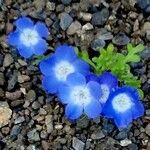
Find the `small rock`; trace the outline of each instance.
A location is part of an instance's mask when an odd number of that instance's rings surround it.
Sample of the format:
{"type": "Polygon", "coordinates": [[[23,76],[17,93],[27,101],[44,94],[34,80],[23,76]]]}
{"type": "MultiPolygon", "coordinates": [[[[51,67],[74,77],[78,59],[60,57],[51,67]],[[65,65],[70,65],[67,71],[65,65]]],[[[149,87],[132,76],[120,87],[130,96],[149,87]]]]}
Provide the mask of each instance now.
{"type": "Polygon", "coordinates": [[[48,1],[46,6],[48,10],[53,11],[55,10],[55,3],[54,2],[50,2],[48,1]]]}
{"type": "Polygon", "coordinates": [[[40,108],[41,106],[41,105],[38,101],[34,101],[32,105],[32,108],[35,109],[35,110],[40,108]]]}
{"type": "Polygon", "coordinates": [[[84,116],[84,117],[77,120],[77,127],[80,128],[87,128],[89,124],[89,122],[88,118],[84,116]]]}
{"type": "Polygon", "coordinates": [[[78,16],[80,20],[81,19],[85,21],[90,21],[92,17],[92,15],[93,14],[89,13],[80,12],[78,16]]]}
{"type": "Polygon", "coordinates": [[[131,144],[129,144],[128,147],[129,150],[138,150],[139,149],[138,146],[133,143],[131,144]]]}
{"type": "Polygon", "coordinates": [[[42,146],[44,150],[48,150],[49,149],[49,145],[46,141],[42,141],[42,146]]]}
{"type": "Polygon", "coordinates": [[[150,136],[150,124],[148,124],[145,129],[146,134],[150,136]]]}
{"type": "Polygon", "coordinates": [[[55,124],[55,128],[56,130],[60,130],[64,127],[60,124],[56,125],[55,124]]]}
{"type": "Polygon", "coordinates": [[[66,5],[66,4],[70,4],[72,0],[61,0],[62,3],[66,5]]]}
{"type": "Polygon", "coordinates": [[[145,48],[140,54],[141,57],[145,60],[149,60],[150,58],[150,47],[145,47],[145,48]]]}
{"type": "Polygon", "coordinates": [[[99,30],[95,37],[98,39],[105,40],[111,40],[113,37],[112,33],[107,31],[105,28],[101,28],[103,29],[100,29],[100,32],[99,30]]]}
{"type": "Polygon", "coordinates": [[[60,23],[60,27],[64,30],[65,30],[69,27],[73,20],[71,16],[67,13],[63,13],[61,14],[60,23]]]}
{"type": "Polygon", "coordinates": [[[26,75],[18,75],[18,81],[19,83],[23,83],[30,80],[30,77],[26,75]]]}
{"type": "Polygon", "coordinates": [[[39,132],[35,129],[32,130],[27,133],[28,139],[30,142],[35,142],[40,141],[39,132]]]}
{"type": "Polygon", "coordinates": [[[81,26],[80,22],[76,21],[72,23],[67,30],[67,34],[69,35],[73,35],[74,34],[81,29],[82,26],[81,26]]]}
{"type": "Polygon", "coordinates": [[[121,32],[117,34],[112,40],[113,43],[120,46],[125,45],[127,45],[128,44],[130,40],[128,36],[126,36],[126,34],[121,32]]]}
{"type": "Polygon", "coordinates": [[[13,137],[13,139],[17,137],[17,136],[21,131],[21,126],[19,125],[14,125],[12,129],[11,130],[10,135],[12,139],[13,137]]]}
{"type": "Polygon", "coordinates": [[[14,123],[17,124],[21,123],[25,121],[25,118],[23,117],[19,117],[15,119],[14,123]]]}
{"type": "Polygon", "coordinates": [[[23,66],[27,66],[27,62],[23,61],[25,60],[18,59],[18,63],[23,67],[23,66]]]}
{"type": "Polygon", "coordinates": [[[8,86],[7,87],[8,91],[12,90],[15,86],[17,82],[17,73],[18,72],[14,71],[12,77],[11,75],[8,81],[8,86]]]}
{"type": "Polygon", "coordinates": [[[0,86],[4,86],[5,81],[4,76],[4,74],[0,72],[0,86]]]}
{"type": "Polygon", "coordinates": [[[6,54],[4,59],[3,66],[6,67],[10,66],[13,62],[14,61],[12,56],[10,55],[12,54],[6,54]]]}
{"type": "Polygon", "coordinates": [[[105,41],[100,39],[96,39],[92,41],[90,46],[91,46],[92,49],[98,51],[105,46],[105,41]]]}
{"type": "Polygon", "coordinates": [[[79,138],[73,137],[73,141],[72,145],[75,150],[84,150],[85,143],[78,139],[79,138]]]}
{"type": "Polygon", "coordinates": [[[36,94],[34,90],[31,90],[27,93],[26,98],[26,99],[30,101],[31,102],[35,100],[36,98],[36,94]]]}
{"type": "Polygon", "coordinates": [[[132,141],[128,139],[123,139],[125,140],[121,140],[120,143],[121,146],[125,147],[133,143],[132,142],[132,141]]]}
{"type": "Polygon", "coordinates": [[[92,15],[92,24],[95,25],[104,25],[107,20],[109,16],[109,10],[106,8],[102,9],[101,11],[97,12],[92,15]]]}
{"type": "Polygon", "coordinates": [[[52,115],[47,115],[45,118],[45,122],[48,134],[49,132],[50,134],[53,130],[53,120],[52,115]]]}
{"type": "Polygon", "coordinates": [[[127,131],[123,130],[124,131],[120,131],[115,137],[115,139],[119,140],[123,140],[123,139],[127,138],[127,131]]]}
{"type": "Polygon", "coordinates": [[[138,0],[138,6],[142,9],[149,13],[150,13],[150,0],[138,0]]]}
{"type": "Polygon", "coordinates": [[[105,136],[102,131],[98,131],[98,132],[92,134],[91,137],[92,139],[96,140],[104,138],[105,136]]]}
{"type": "Polygon", "coordinates": [[[3,58],[4,60],[3,56],[4,57],[1,53],[0,56],[0,66],[4,65],[3,64],[3,58]]]}
{"type": "Polygon", "coordinates": [[[89,23],[86,24],[81,28],[86,31],[91,30],[93,29],[93,25],[89,23]]]}
{"type": "Polygon", "coordinates": [[[150,109],[149,109],[147,110],[146,111],[146,115],[150,116],[150,109]]]}
{"type": "Polygon", "coordinates": [[[0,102],[0,128],[8,124],[9,122],[10,117],[11,119],[12,111],[9,107],[8,103],[6,102],[0,102]]]}
{"type": "Polygon", "coordinates": [[[5,95],[7,99],[12,100],[16,100],[20,98],[22,93],[20,92],[22,91],[18,90],[14,92],[8,92],[6,91],[5,95]]]}

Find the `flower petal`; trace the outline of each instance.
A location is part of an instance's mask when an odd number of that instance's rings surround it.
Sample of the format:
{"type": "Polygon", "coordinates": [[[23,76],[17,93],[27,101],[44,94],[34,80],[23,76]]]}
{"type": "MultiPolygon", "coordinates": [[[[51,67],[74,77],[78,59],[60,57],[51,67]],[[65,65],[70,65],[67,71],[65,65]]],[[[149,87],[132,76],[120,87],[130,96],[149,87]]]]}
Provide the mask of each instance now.
{"type": "Polygon", "coordinates": [[[83,111],[83,107],[82,107],[78,105],[74,105],[70,103],[66,106],[65,110],[65,114],[67,118],[72,120],[77,119],[82,115],[83,111]]]}
{"type": "Polygon", "coordinates": [[[84,108],[84,113],[90,118],[95,118],[99,116],[100,116],[102,109],[100,102],[98,100],[92,99],[90,103],[86,106],[84,108]]]}
{"type": "Polygon", "coordinates": [[[91,81],[87,83],[87,88],[91,89],[90,90],[90,92],[95,99],[99,100],[101,95],[103,95],[101,93],[101,89],[100,84],[94,81],[91,81]]]}
{"type": "Polygon", "coordinates": [[[48,48],[48,45],[45,40],[41,39],[39,39],[39,42],[35,45],[33,45],[34,53],[34,54],[39,55],[43,54],[48,48]]]}
{"type": "Polygon", "coordinates": [[[127,112],[120,114],[121,113],[116,113],[114,119],[114,121],[118,128],[127,128],[130,123],[131,123],[133,118],[132,117],[132,112],[131,111],[127,111],[127,112]]]}
{"type": "Polygon", "coordinates": [[[99,78],[99,83],[102,84],[107,84],[108,85],[110,89],[114,88],[118,86],[118,82],[117,77],[112,74],[113,73],[108,72],[104,72],[99,78]]]}
{"type": "Polygon", "coordinates": [[[49,92],[48,93],[54,94],[58,92],[58,90],[59,82],[53,77],[55,76],[44,76],[42,82],[42,84],[45,90],[49,92]]]}
{"type": "Polygon", "coordinates": [[[90,66],[84,61],[79,59],[78,59],[72,64],[75,66],[76,70],[76,72],[83,73],[81,74],[87,75],[87,73],[89,73],[90,66]]]}
{"type": "Polygon", "coordinates": [[[45,24],[41,22],[37,22],[35,25],[35,29],[39,34],[41,37],[47,38],[49,33],[48,29],[45,24]]]}
{"type": "Polygon", "coordinates": [[[89,75],[88,73],[86,77],[87,81],[87,82],[92,81],[100,82],[99,81],[99,80],[98,76],[93,73],[89,73],[89,75]]]}
{"type": "Polygon", "coordinates": [[[18,30],[19,29],[21,31],[26,28],[32,28],[34,25],[31,19],[27,17],[23,17],[19,18],[18,20],[16,20],[15,24],[18,30]]]}
{"type": "Polygon", "coordinates": [[[19,54],[25,58],[28,58],[32,56],[33,55],[33,51],[31,47],[27,47],[25,46],[20,43],[18,46],[18,48],[19,54]]]}
{"type": "Polygon", "coordinates": [[[70,98],[70,94],[71,90],[70,92],[70,87],[64,84],[63,84],[59,86],[58,91],[58,97],[59,97],[61,102],[64,104],[65,104],[69,103],[71,99],[70,98]]]}
{"type": "Polygon", "coordinates": [[[19,42],[19,37],[20,35],[18,31],[18,30],[15,31],[10,33],[7,37],[7,43],[13,46],[17,46],[20,41],[19,42]]]}
{"type": "Polygon", "coordinates": [[[84,76],[82,74],[78,73],[70,73],[72,74],[68,75],[66,82],[68,85],[73,86],[82,85],[82,87],[85,83],[86,85],[86,80],[84,76]]]}
{"type": "Polygon", "coordinates": [[[71,64],[77,57],[77,56],[73,47],[72,46],[62,45],[58,47],[57,47],[55,51],[55,55],[56,55],[58,60],[66,60],[71,61],[71,64]]]}
{"type": "Polygon", "coordinates": [[[56,62],[56,60],[54,56],[55,55],[51,55],[48,59],[41,61],[40,65],[39,66],[42,73],[43,74],[47,76],[50,76],[53,72],[53,68],[56,62]]]}

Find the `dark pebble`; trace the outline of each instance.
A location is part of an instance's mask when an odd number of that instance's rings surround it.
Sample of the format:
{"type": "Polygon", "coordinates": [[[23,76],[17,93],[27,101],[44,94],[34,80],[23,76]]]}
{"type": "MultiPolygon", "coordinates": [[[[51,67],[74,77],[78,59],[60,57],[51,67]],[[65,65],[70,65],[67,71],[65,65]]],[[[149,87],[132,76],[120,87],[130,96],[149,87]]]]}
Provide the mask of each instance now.
{"type": "Polygon", "coordinates": [[[120,132],[115,136],[116,141],[117,140],[122,140],[126,138],[127,138],[127,131],[124,130],[120,132]]]}
{"type": "Polygon", "coordinates": [[[16,84],[17,82],[17,72],[15,70],[12,76],[11,75],[8,81],[8,86],[7,87],[8,91],[12,90],[16,84]]]}
{"type": "Polygon", "coordinates": [[[2,54],[0,54],[0,66],[4,65],[3,64],[3,60],[4,58],[2,54]]]}
{"type": "Polygon", "coordinates": [[[70,4],[72,0],[61,0],[62,3],[66,5],[66,4],[70,4]]]}
{"type": "Polygon", "coordinates": [[[138,6],[145,11],[145,12],[150,13],[150,0],[138,0],[138,6]]]}
{"type": "Polygon", "coordinates": [[[92,49],[97,51],[105,46],[105,41],[100,39],[96,39],[92,41],[90,46],[91,46],[92,49]]]}
{"type": "Polygon", "coordinates": [[[127,45],[129,43],[130,39],[129,38],[125,33],[121,32],[117,34],[112,40],[113,43],[120,46],[125,45],[127,45]]]}
{"type": "Polygon", "coordinates": [[[131,150],[138,150],[138,146],[133,143],[129,145],[128,144],[128,149],[131,150]]]}
{"type": "Polygon", "coordinates": [[[69,27],[73,20],[71,16],[67,13],[63,13],[62,15],[61,13],[60,23],[60,27],[64,30],[65,30],[69,27]]]}
{"type": "Polygon", "coordinates": [[[95,25],[104,25],[107,20],[109,16],[109,10],[105,8],[101,10],[102,11],[97,12],[92,15],[92,24],[95,25]]]}
{"type": "Polygon", "coordinates": [[[15,139],[17,136],[21,131],[21,126],[17,125],[14,125],[12,129],[11,128],[11,132],[10,135],[12,139],[15,139]]]}

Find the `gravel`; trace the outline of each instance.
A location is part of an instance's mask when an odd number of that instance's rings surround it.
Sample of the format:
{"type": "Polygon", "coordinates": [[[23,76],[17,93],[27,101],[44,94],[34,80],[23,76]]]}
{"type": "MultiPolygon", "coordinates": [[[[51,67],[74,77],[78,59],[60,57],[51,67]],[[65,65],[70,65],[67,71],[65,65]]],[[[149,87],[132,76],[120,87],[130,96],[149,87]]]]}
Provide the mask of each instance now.
{"type": "Polygon", "coordinates": [[[73,137],[72,145],[75,150],[84,150],[85,143],[78,139],[79,138],[73,137]]]}

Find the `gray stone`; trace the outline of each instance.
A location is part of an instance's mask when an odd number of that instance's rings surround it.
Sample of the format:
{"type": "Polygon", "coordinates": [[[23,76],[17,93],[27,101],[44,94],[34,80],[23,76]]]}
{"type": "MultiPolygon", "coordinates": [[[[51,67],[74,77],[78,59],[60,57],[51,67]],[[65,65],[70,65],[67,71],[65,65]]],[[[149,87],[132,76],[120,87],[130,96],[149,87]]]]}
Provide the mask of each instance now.
{"type": "Polygon", "coordinates": [[[84,25],[83,25],[82,29],[86,31],[91,30],[93,29],[93,25],[89,23],[88,23],[84,25]]]}
{"type": "Polygon", "coordinates": [[[80,12],[78,17],[83,20],[86,21],[90,21],[92,17],[92,15],[93,14],[89,13],[80,12]]]}
{"type": "Polygon", "coordinates": [[[65,30],[69,27],[73,20],[71,16],[67,13],[63,13],[61,14],[60,23],[60,27],[64,30],[65,30]]]}
{"type": "Polygon", "coordinates": [[[72,0],[62,0],[60,1],[64,4],[70,4],[72,0]]]}
{"type": "Polygon", "coordinates": [[[7,87],[8,91],[12,90],[15,86],[17,82],[17,73],[18,72],[14,71],[12,77],[11,75],[8,81],[8,86],[7,87]]]}
{"type": "Polygon", "coordinates": [[[150,13],[150,0],[138,0],[138,3],[139,7],[149,13],[150,13]]]}
{"type": "Polygon", "coordinates": [[[35,110],[40,108],[41,106],[41,105],[38,101],[34,101],[32,105],[32,108],[35,109],[35,110]]]}
{"type": "Polygon", "coordinates": [[[31,142],[35,142],[40,141],[39,132],[35,129],[32,130],[27,133],[28,140],[31,142]]]}
{"type": "Polygon", "coordinates": [[[45,122],[48,134],[49,133],[51,133],[52,132],[54,127],[53,126],[53,116],[51,115],[47,115],[45,118],[45,122]]]}
{"type": "Polygon", "coordinates": [[[150,136],[150,123],[146,126],[145,130],[146,134],[150,136]]]}
{"type": "Polygon", "coordinates": [[[14,123],[17,124],[21,123],[25,121],[25,118],[23,116],[21,117],[16,118],[14,123]]]}
{"type": "Polygon", "coordinates": [[[94,39],[91,43],[90,47],[94,50],[98,51],[105,46],[105,41],[100,39],[94,39]]]}
{"type": "Polygon", "coordinates": [[[77,120],[77,127],[80,128],[87,128],[89,124],[89,119],[87,117],[83,116],[83,117],[77,120]]]}
{"type": "Polygon", "coordinates": [[[121,32],[117,34],[112,40],[113,43],[120,46],[123,45],[127,45],[130,41],[129,37],[125,34],[125,33],[121,32]]]}
{"type": "Polygon", "coordinates": [[[101,30],[97,32],[99,33],[96,34],[96,38],[98,39],[105,40],[111,40],[113,37],[112,33],[107,31],[105,28],[101,28],[103,29],[99,29],[101,30]]]}
{"type": "Polygon", "coordinates": [[[74,35],[72,34],[78,33],[76,32],[80,30],[82,26],[81,26],[80,22],[76,21],[72,22],[72,23],[67,30],[67,34],[70,35],[74,35]]]}
{"type": "Polygon", "coordinates": [[[35,100],[36,98],[36,94],[34,90],[31,90],[27,93],[26,98],[26,99],[30,101],[31,102],[35,100]]]}
{"type": "Polygon", "coordinates": [[[12,129],[11,130],[10,134],[11,138],[16,138],[16,137],[21,131],[21,126],[17,125],[14,125],[12,129]]]}
{"type": "Polygon", "coordinates": [[[150,109],[149,109],[147,110],[146,111],[146,115],[150,116],[150,109]]]}
{"type": "Polygon", "coordinates": [[[104,138],[105,136],[102,131],[98,131],[98,132],[92,134],[91,137],[92,139],[96,140],[104,138]]]}
{"type": "Polygon", "coordinates": [[[47,5],[46,6],[48,10],[53,11],[55,10],[55,3],[53,2],[47,2],[47,5]]]}
{"type": "Polygon", "coordinates": [[[10,66],[13,62],[14,61],[12,56],[10,55],[12,54],[6,54],[3,62],[3,66],[6,67],[10,66]]]}
{"type": "Polygon", "coordinates": [[[127,138],[127,131],[123,130],[124,131],[120,131],[115,137],[115,139],[119,140],[123,140],[123,139],[127,138]]]}
{"type": "Polygon", "coordinates": [[[121,146],[125,147],[133,143],[132,142],[132,141],[128,139],[123,139],[125,140],[121,140],[120,143],[121,146]]]}
{"type": "Polygon", "coordinates": [[[1,71],[0,73],[0,86],[3,86],[5,82],[4,75],[1,71]]]}
{"type": "Polygon", "coordinates": [[[73,137],[73,140],[72,143],[73,141],[72,145],[75,150],[84,150],[85,143],[78,139],[79,138],[73,137]]]}
{"type": "Polygon", "coordinates": [[[97,12],[92,15],[92,24],[95,25],[104,25],[107,20],[109,16],[109,10],[106,8],[102,9],[101,11],[97,12]]]}
{"type": "Polygon", "coordinates": [[[12,111],[9,107],[8,103],[6,102],[0,102],[0,128],[8,124],[12,114],[12,111]]]}
{"type": "Polygon", "coordinates": [[[141,57],[146,60],[150,59],[150,47],[145,47],[145,48],[140,54],[141,57]]]}

